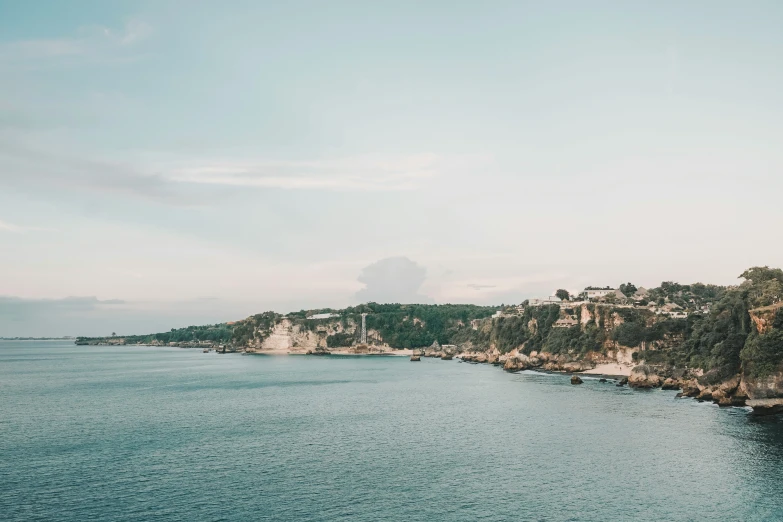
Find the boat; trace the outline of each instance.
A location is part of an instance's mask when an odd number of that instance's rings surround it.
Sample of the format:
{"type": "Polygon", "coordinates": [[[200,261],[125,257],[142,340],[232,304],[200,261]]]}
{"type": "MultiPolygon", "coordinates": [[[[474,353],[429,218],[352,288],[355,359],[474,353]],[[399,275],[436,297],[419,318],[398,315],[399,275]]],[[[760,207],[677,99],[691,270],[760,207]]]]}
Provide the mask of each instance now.
{"type": "Polygon", "coordinates": [[[204,348],[203,351],[203,353],[209,353],[210,349],[208,348],[204,348]]]}

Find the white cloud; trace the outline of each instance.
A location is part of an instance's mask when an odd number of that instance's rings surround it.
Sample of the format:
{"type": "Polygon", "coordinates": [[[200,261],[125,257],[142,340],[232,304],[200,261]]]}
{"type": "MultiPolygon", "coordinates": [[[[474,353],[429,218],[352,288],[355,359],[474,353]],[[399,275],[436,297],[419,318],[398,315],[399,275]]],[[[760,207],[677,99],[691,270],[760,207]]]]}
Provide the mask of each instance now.
{"type": "Polygon", "coordinates": [[[80,28],[75,36],[59,38],[18,40],[0,44],[0,64],[18,64],[30,69],[49,63],[59,64],[66,63],[70,64],[85,60],[91,63],[108,60],[120,54],[126,53],[130,47],[148,37],[152,31],[151,26],[140,20],[129,20],[120,30],[102,26],[86,27],[80,28]]]}
{"type": "Polygon", "coordinates": [[[132,45],[148,37],[152,32],[152,27],[144,21],[136,19],[132,19],[127,21],[122,29],[119,30],[108,27],[101,26],[82,28],[80,32],[86,34],[105,38],[107,40],[122,45],[132,45]]]}
{"type": "Polygon", "coordinates": [[[42,39],[38,40],[27,40],[8,43],[0,47],[0,56],[8,58],[17,58],[25,60],[39,58],[53,58],[72,55],[77,55],[84,52],[84,47],[80,41],[72,39],[42,39]]]}
{"type": "Polygon", "coordinates": [[[13,224],[2,221],[0,221],[0,231],[15,232],[21,232],[21,227],[18,226],[13,224]]]}
{"type": "Polygon", "coordinates": [[[201,184],[292,189],[312,189],[360,191],[411,190],[419,188],[426,180],[446,174],[452,174],[486,165],[492,161],[491,157],[479,155],[442,156],[431,152],[394,156],[364,155],[341,158],[304,161],[260,159],[192,162],[178,165],[160,166],[152,171],[163,172],[162,176],[172,181],[201,184]]]}
{"type": "Polygon", "coordinates": [[[200,165],[175,168],[166,176],[175,181],[202,184],[227,185],[251,187],[270,187],[290,189],[365,190],[408,190],[416,188],[420,181],[435,176],[442,170],[444,159],[435,154],[426,153],[404,156],[390,157],[362,156],[328,160],[306,161],[289,161],[259,160],[244,162],[210,162],[200,165]]]}
{"type": "Polygon", "coordinates": [[[30,231],[53,231],[53,229],[36,227],[31,227],[18,225],[1,220],[0,221],[0,231],[15,233],[22,233],[30,231]]]}
{"type": "Polygon", "coordinates": [[[400,191],[417,189],[425,181],[447,172],[452,173],[475,164],[474,158],[466,157],[447,158],[430,153],[381,157],[377,156],[363,156],[307,161],[255,159],[251,160],[159,161],[138,157],[131,157],[124,161],[114,161],[89,156],[86,150],[80,155],[75,144],[67,151],[55,144],[42,146],[33,142],[36,135],[9,132],[0,134],[0,183],[48,183],[73,189],[130,194],[156,200],[176,201],[180,204],[186,204],[182,197],[186,185],[216,185],[251,188],[278,188],[296,190],[367,191],[400,191]]]}

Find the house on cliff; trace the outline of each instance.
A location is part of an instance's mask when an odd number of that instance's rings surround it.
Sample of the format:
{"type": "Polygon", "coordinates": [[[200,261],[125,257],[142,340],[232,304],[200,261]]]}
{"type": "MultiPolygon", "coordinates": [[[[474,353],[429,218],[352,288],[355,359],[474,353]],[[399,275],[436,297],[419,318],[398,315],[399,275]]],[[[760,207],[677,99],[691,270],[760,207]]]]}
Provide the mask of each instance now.
{"type": "Polygon", "coordinates": [[[528,299],[528,306],[534,307],[543,306],[547,306],[555,304],[559,306],[562,301],[555,296],[550,296],[545,299],[535,298],[528,299]]]}
{"type": "Polygon", "coordinates": [[[307,317],[308,320],[314,320],[327,319],[335,317],[339,317],[339,314],[331,313],[318,313],[320,314],[315,314],[308,316],[307,317]]]}
{"type": "Polygon", "coordinates": [[[632,296],[634,303],[639,304],[645,301],[649,300],[649,293],[647,289],[640,287],[632,296]]]}
{"type": "Polygon", "coordinates": [[[623,292],[618,289],[613,292],[610,296],[613,296],[612,299],[615,303],[620,304],[628,304],[632,302],[632,298],[627,297],[623,292]]]}
{"type": "Polygon", "coordinates": [[[601,288],[591,287],[587,287],[584,291],[585,296],[589,300],[597,300],[605,297],[610,294],[613,294],[617,290],[609,287],[601,288]]]}
{"type": "Polygon", "coordinates": [[[573,318],[569,317],[567,318],[559,319],[552,324],[552,328],[570,328],[579,324],[579,322],[573,318]]]}

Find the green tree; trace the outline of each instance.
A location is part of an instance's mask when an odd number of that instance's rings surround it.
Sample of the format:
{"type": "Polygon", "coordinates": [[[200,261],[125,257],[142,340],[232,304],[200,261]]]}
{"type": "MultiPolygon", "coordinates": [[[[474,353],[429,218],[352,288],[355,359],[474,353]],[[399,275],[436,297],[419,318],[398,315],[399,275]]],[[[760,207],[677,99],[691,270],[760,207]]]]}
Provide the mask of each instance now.
{"type": "Polygon", "coordinates": [[[740,276],[747,280],[740,286],[747,291],[749,305],[752,307],[760,307],[770,305],[783,300],[783,270],[779,269],[772,269],[765,266],[763,267],[754,267],[747,270],[740,276]]]}
{"type": "Polygon", "coordinates": [[[626,297],[630,297],[638,290],[636,286],[630,282],[623,284],[620,285],[619,289],[626,297]]]}
{"type": "Polygon", "coordinates": [[[568,291],[564,289],[558,289],[555,294],[556,297],[564,301],[566,301],[570,300],[570,295],[568,291]]]}

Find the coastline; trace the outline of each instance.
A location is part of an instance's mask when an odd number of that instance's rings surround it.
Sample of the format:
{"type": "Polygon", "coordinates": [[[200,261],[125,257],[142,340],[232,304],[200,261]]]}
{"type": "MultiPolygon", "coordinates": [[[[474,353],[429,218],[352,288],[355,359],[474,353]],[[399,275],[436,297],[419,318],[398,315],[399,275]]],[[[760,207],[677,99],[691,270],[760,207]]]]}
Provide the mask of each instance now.
{"type": "Polygon", "coordinates": [[[632,367],[630,366],[619,363],[607,363],[603,364],[599,364],[594,368],[579,372],[582,374],[588,375],[611,376],[630,377],[632,372],[632,367]]]}
{"type": "MultiPolygon", "coordinates": [[[[619,381],[617,385],[638,389],[649,389],[678,390],[677,397],[690,397],[702,402],[712,402],[722,407],[751,407],[754,413],[761,415],[783,413],[783,399],[750,393],[748,388],[754,385],[737,376],[717,384],[710,384],[700,377],[704,374],[699,370],[665,368],[641,364],[632,367],[626,360],[625,353],[615,352],[608,357],[595,355],[577,358],[545,352],[531,352],[529,356],[516,350],[501,355],[495,348],[488,351],[466,352],[438,346],[421,349],[392,349],[385,346],[361,345],[353,347],[325,348],[283,347],[223,351],[212,349],[208,353],[231,353],[243,355],[259,355],[276,356],[299,355],[349,357],[410,357],[411,361],[416,361],[423,357],[497,366],[510,373],[515,373],[526,370],[551,374],[572,375],[572,384],[582,384],[579,374],[591,378],[605,378],[619,381]]],[[[138,344],[121,346],[139,346],[160,347],[159,345],[138,344]]],[[[192,346],[167,346],[186,349],[200,347],[192,346]]],[[[116,346],[111,342],[90,345],[116,346]]]]}

